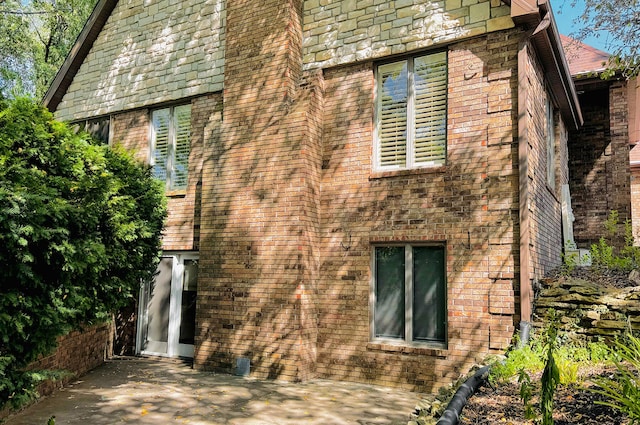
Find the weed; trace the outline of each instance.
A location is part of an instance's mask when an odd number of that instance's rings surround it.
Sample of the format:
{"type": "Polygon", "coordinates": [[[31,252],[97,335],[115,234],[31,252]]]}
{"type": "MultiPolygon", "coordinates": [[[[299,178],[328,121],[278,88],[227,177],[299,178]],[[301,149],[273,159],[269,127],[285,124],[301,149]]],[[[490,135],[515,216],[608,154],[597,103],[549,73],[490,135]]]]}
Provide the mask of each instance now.
{"type": "Polygon", "coordinates": [[[608,401],[596,401],[596,403],[611,407],[620,411],[628,415],[632,424],[640,424],[640,378],[637,373],[640,369],[640,338],[635,336],[629,331],[623,341],[616,340],[615,344],[610,350],[612,355],[615,355],[616,359],[614,362],[617,372],[611,379],[602,378],[594,381],[597,388],[591,391],[606,397],[608,401]]]}

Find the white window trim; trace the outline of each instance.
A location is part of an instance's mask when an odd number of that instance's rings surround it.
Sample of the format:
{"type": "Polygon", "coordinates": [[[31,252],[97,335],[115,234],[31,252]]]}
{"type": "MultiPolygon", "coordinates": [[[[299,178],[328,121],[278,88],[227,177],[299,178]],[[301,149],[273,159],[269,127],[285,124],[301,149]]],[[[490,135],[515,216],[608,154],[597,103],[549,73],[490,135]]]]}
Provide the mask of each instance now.
{"type": "Polygon", "coordinates": [[[186,106],[190,107],[189,112],[191,115],[191,106],[188,102],[187,104],[180,104],[151,109],[149,115],[150,120],[149,125],[149,148],[150,146],[148,162],[152,167],[156,164],[154,154],[153,154],[156,148],[156,139],[155,128],[153,122],[153,116],[154,112],[166,109],[169,109],[169,123],[168,138],[169,142],[167,148],[167,158],[165,166],[166,177],[165,182],[165,190],[172,192],[182,192],[186,190],[188,183],[183,187],[173,187],[174,182],[172,181],[173,169],[177,150],[175,128],[175,109],[179,107],[186,106]]]}
{"type": "Polygon", "coordinates": [[[372,245],[371,262],[370,300],[370,341],[374,343],[383,343],[391,345],[396,345],[429,348],[447,349],[448,343],[448,303],[447,299],[448,287],[446,277],[446,244],[413,243],[405,244],[388,244],[372,245]],[[445,260],[444,271],[445,299],[441,301],[444,303],[445,318],[444,331],[444,341],[419,341],[413,340],[413,257],[413,247],[421,247],[419,246],[438,247],[444,249],[445,260]],[[399,338],[377,337],[375,326],[376,286],[376,247],[405,247],[405,335],[404,339],[399,338]]]}
{"type": "Polygon", "coordinates": [[[556,129],[555,108],[552,100],[547,94],[546,107],[546,143],[547,163],[546,184],[553,190],[555,190],[556,180],[557,157],[556,148],[556,129]]]}
{"type": "Polygon", "coordinates": [[[431,54],[441,53],[444,51],[436,51],[413,55],[402,60],[398,60],[387,62],[377,64],[374,69],[374,105],[373,118],[374,122],[373,129],[373,170],[377,172],[405,170],[424,168],[434,168],[446,166],[448,158],[448,132],[446,128],[448,121],[448,52],[445,50],[447,71],[446,69],[447,100],[445,104],[445,144],[445,159],[444,163],[435,163],[437,162],[415,164],[415,151],[414,147],[415,139],[415,122],[414,63],[416,58],[427,56],[431,54]],[[379,131],[380,123],[379,119],[380,113],[379,95],[381,82],[379,78],[379,67],[391,63],[398,63],[403,61],[407,63],[407,82],[408,86],[407,101],[407,127],[406,160],[405,165],[384,166],[380,165],[381,160],[380,155],[380,146],[379,131]]]}

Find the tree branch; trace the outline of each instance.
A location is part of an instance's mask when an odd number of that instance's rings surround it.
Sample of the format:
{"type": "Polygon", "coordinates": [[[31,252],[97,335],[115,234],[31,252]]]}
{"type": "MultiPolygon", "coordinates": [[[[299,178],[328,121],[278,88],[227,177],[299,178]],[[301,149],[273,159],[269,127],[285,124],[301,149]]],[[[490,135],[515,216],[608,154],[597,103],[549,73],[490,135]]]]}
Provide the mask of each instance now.
{"type": "MultiPolygon", "coordinates": [[[[54,12],[42,11],[28,11],[30,12],[22,11],[2,10],[0,8],[0,14],[4,14],[23,15],[32,15],[45,14],[52,13],[54,12]]],[[[3,1],[5,0],[0,0],[0,5],[3,1]]]]}

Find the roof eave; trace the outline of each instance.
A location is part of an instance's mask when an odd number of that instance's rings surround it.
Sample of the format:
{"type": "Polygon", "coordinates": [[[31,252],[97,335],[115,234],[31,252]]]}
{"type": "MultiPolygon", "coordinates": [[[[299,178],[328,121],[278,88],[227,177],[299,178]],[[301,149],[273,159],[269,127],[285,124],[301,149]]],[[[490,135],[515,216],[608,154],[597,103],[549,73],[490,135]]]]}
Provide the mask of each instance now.
{"type": "Polygon", "coordinates": [[[80,67],[116,5],[119,0],[99,0],[73,46],[44,96],[42,102],[51,112],[55,112],[68,88],[71,84],[80,67]]]}
{"type": "Polygon", "coordinates": [[[531,40],[536,51],[540,57],[543,68],[548,77],[549,84],[555,96],[563,118],[577,129],[584,123],[577,95],[573,81],[560,39],[559,33],[550,5],[547,0],[510,0],[511,16],[515,23],[523,26],[527,29],[534,29],[531,40]]]}

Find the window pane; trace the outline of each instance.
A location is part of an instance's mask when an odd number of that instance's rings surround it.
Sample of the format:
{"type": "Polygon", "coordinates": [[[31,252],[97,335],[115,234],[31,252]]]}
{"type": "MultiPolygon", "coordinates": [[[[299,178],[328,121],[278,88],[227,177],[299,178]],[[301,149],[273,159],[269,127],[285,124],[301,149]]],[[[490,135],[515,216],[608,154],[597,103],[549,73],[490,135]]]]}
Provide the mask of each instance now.
{"type": "Polygon", "coordinates": [[[184,105],[174,108],[174,114],[175,150],[175,155],[173,163],[171,178],[171,183],[170,187],[173,189],[186,188],[188,175],[188,164],[190,145],[190,105],[184,105]]]}
{"type": "Polygon", "coordinates": [[[415,139],[414,144],[416,165],[436,165],[445,163],[446,155],[446,140],[447,76],[446,51],[416,58],[414,62],[415,110],[415,139]]]}
{"type": "Polygon", "coordinates": [[[105,144],[109,144],[109,130],[110,118],[108,117],[99,118],[90,120],[89,119],[86,123],[84,130],[88,132],[92,137],[100,141],[105,144]]]}
{"type": "Polygon", "coordinates": [[[148,311],[148,318],[147,337],[145,343],[144,349],[149,351],[160,352],[166,352],[166,346],[168,339],[168,325],[169,321],[172,273],[173,257],[163,257],[160,262],[153,282],[151,288],[151,295],[149,303],[147,307],[148,311]]]}
{"type": "Polygon", "coordinates": [[[414,278],[413,315],[413,339],[427,341],[445,341],[446,321],[446,294],[444,256],[444,247],[413,247],[413,274],[414,278]]]}
{"type": "Polygon", "coordinates": [[[376,247],[375,255],[376,274],[375,278],[376,286],[376,297],[374,315],[376,337],[404,338],[405,294],[405,256],[403,247],[376,247]]]}
{"type": "Polygon", "coordinates": [[[179,341],[182,344],[194,344],[195,338],[196,310],[197,288],[198,264],[197,260],[184,260],[184,271],[182,292],[181,315],[179,341]]]}
{"type": "Polygon", "coordinates": [[[378,154],[380,167],[399,166],[404,167],[406,163],[407,119],[408,78],[406,61],[391,64],[383,65],[378,68],[378,135],[378,154]]]}
{"type": "Polygon", "coordinates": [[[166,181],[167,175],[167,161],[169,150],[169,137],[170,115],[170,110],[168,109],[158,110],[152,112],[152,143],[153,149],[151,155],[151,164],[152,162],[154,176],[160,180],[166,181]]]}

